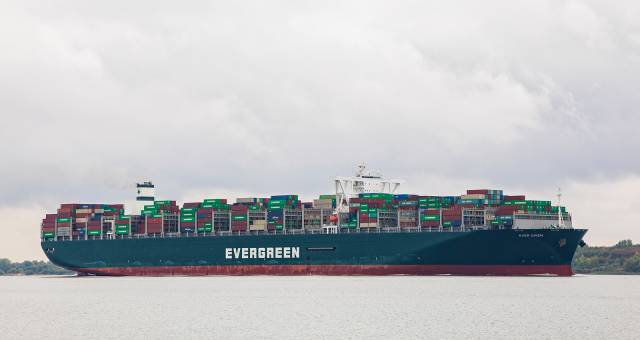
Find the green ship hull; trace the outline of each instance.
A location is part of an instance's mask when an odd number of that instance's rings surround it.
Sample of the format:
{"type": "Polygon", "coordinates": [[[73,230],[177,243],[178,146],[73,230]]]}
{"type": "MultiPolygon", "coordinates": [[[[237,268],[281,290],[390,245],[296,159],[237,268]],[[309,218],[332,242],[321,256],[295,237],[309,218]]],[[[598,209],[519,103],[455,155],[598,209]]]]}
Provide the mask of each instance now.
{"type": "Polygon", "coordinates": [[[436,275],[444,274],[459,275],[572,275],[571,264],[575,251],[587,230],[581,229],[532,229],[528,230],[486,230],[455,232],[392,232],[320,234],[279,234],[176,237],[99,239],[64,241],[43,241],[40,246],[52,263],[81,273],[100,275],[139,275],[154,276],[177,275],[436,275]]]}

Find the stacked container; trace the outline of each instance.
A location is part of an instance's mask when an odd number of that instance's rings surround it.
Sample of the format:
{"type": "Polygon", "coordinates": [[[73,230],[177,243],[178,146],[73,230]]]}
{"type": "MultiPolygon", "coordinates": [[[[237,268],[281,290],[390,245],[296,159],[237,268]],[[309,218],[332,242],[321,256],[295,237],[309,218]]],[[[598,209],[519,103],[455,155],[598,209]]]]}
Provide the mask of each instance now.
{"type": "Polygon", "coordinates": [[[103,231],[103,229],[102,216],[98,216],[94,215],[95,216],[91,216],[87,222],[87,235],[91,237],[101,236],[103,231]]]}
{"type": "Polygon", "coordinates": [[[196,210],[196,222],[197,232],[201,233],[204,232],[213,232],[213,214],[215,208],[211,207],[204,207],[196,210]]]}
{"type": "Polygon", "coordinates": [[[457,206],[450,208],[446,209],[442,209],[442,226],[445,228],[456,227],[460,227],[462,223],[462,207],[457,206]]]}
{"type": "Polygon", "coordinates": [[[336,206],[336,195],[320,195],[319,198],[313,201],[313,207],[319,209],[334,209],[336,206]]]}
{"type": "Polygon", "coordinates": [[[183,233],[194,233],[196,230],[196,214],[198,210],[197,208],[181,208],[180,211],[180,231],[183,233]]]}
{"type": "Polygon", "coordinates": [[[302,226],[301,214],[299,219],[292,216],[287,221],[287,210],[298,210],[302,207],[301,203],[298,199],[298,195],[273,195],[269,200],[267,204],[267,230],[272,231],[277,230],[275,231],[283,230],[286,224],[288,228],[295,229],[302,226]]]}
{"type": "Polygon", "coordinates": [[[231,206],[231,230],[236,232],[247,231],[248,227],[248,214],[249,206],[240,204],[235,204],[231,206]]]}
{"type": "Polygon", "coordinates": [[[146,219],[145,225],[146,233],[150,235],[155,235],[162,234],[163,232],[163,224],[162,217],[151,217],[147,216],[146,219]]]}
{"type": "Polygon", "coordinates": [[[41,235],[43,239],[50,239],[55,237],[56,227],[56,219],[57,215],[55,214],[46,214],[45,218],[42,220],[41,227],[41,235]]]}
{"type": "Polygon", "coordinates": [[[419,224],[418,221],[418,215],[419,197],[416,195],[403,194],[394,195],[394,201],[393,199],[392,209],[397,209],[397,216],[398,220],[396,224],[398,226],[405,229],[410,228],[417,228],[419,224]]]}
{"type": "Polygon", "coordinates": [[[420,226],[423,228],[435,228],[440,226],[441,222],[441,209],[422,209],[420,215],[420,226]]]}
{"type": "MultiPolygon", "coordinates": [[[[317,229],[326,224],[338,224],[341,228],[371,230],[375,228],[457,228],[463,225],[472,227],[483,225],[498,228],[512,228],[519,221],[553,221],[559,212],[570,222],[570,216],[563,207],[552,206],[550,201],[526,200],[524,195],[504,195],[501,190],[473,189],[460,196],[420,196],[407,194],[365,193],[349,200],[349,209],[335,217],[336,195],[321,195],[312,202],[301,203],[296,195],[276,195],[269,198],[239,198],[230,206],[225,198],[205,199],[201,202],[185,203],[181,210],[174,201],[157,201],[145,206],[140,215],[124,215],[124,205],[90,204],[62,204],[55,214],[47,214],[41,224],[42,239],[99,238],[112,234],[123,237],[127,235],[154,235],[178,232],[187,233],[207,233],[232,230],[236,232],[261,231],[293,230],[302,228],[317,229]]],[[[534,227],[536,223],[528,223],[534,227]]]]}

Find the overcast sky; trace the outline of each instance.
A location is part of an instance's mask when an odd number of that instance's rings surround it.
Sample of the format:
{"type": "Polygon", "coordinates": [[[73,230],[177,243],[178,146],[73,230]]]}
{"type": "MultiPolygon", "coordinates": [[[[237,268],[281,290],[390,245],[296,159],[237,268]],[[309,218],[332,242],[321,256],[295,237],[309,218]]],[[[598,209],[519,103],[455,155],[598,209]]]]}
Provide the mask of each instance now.
{"type": "Polygon", "coordinates": [[[307,198],[332,191],[332,177],[352,174],[356,163],[363,162],[391,177],[406,179],[402,192],[429,194],[459,194],[468,188],[494,188],[536,199],[553,200],[559,186],[576,225],[589,228],[586,243],[604,246],[629,237],[640,243],[640,1],[534,1],[312,1],[193,1],[185,3],[150,1],[4,1],[0,2],[0,231],[0,256],[16,260],[44,258],[39,246],[39,220],[63,202],[123,202],[133,198],[135,181],[154,180],[159,198],[183,200],[229,195],[298,193],[307,198]]]}

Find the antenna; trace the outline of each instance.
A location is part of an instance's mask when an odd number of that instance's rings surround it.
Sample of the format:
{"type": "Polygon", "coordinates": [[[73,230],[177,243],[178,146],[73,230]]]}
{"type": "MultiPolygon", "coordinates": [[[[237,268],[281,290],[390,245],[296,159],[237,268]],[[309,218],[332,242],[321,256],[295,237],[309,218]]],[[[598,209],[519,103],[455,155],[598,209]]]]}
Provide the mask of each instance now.
{"type": "Polygon", "coordinates": [[[564,228],[564,224],[562,211],[561,206],[561,199],[562,195],[561,188],[558,188],[558,194],[557,192],[558,202],[558,228],[564,228]]]}

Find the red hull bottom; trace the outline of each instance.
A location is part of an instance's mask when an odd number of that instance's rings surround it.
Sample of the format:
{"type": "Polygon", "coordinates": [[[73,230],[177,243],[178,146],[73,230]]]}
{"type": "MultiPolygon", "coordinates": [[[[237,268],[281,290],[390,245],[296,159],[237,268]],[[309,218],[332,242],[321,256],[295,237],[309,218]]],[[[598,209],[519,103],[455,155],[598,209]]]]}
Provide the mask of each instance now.
{"type": "Polygon", "coordinates": [[[73,268],[80,273],[114,276],[193,276],[216,275],[281,275],[285,276],[300,275],[331,275],[335,276],[350,275],[448,275],[483,276],[490,275],[503,276],[547,275],[568,276],[574,275],[570,265],[239,265],[213,266],[159,266],[135,267],[85,268],[73,268]]]}

